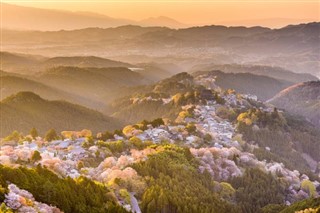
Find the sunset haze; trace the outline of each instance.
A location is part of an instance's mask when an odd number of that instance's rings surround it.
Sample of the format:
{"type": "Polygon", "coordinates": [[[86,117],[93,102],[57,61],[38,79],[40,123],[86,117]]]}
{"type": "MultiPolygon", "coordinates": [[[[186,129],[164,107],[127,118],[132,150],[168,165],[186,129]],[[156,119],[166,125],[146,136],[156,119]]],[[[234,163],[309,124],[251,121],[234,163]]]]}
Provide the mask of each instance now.
{"type": "MultiPolygon", "coordinates": [[[[156,17],[163,16],[171,18],[188,26],[201,25],[206,25],[219,24],[231,26],[253,26],[260,25],[273,28],[277,28],[285,26],[289,24],[294,24],[304,22],[320,21],[320,5],[319,1],[306,1],[308,0],[296,1],[281,0],[275,1],[240,1],[236,0],[218,1],[168,1],[164,0],[150,1],[136,1],[132,0],[120,1],[105,1],[101,0],[91,1],[22,1],[6,0],[1,2],[22,6],[47,9],[61,10],[75,12],[90,12],[92,16],[102,15],[120,19],[129,19],[133,21],[140,21],[152,17],[156,17]]],[[[3,14],[11,12],[2,10],[3,14]]],[[[5,15],[2,20],[6,22],[5,15]]]]}

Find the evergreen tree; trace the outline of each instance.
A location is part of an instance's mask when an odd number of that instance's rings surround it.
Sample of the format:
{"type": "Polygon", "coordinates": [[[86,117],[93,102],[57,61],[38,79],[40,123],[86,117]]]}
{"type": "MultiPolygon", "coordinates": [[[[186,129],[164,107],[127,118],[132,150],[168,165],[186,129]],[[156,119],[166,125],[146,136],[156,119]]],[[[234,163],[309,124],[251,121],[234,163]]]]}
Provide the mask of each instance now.
{"type": "Polygon", "coordinates": [[[32,161],[35,162],[36,162],[42,159],[42,158],[39,151],[35,150],[33,153],[32,157],[31,158],[32,161]]]}
{"type": "Polygon", "coordinates": [[[49,142],[58,138],[56,131],[53,129],[49,129],[51,130],[48,130],[45,136],[45,140],[49,142]]]}
{"type": "Polygon", "coordinates": [[[36,128],[33,127],[30,131],[30,134],[34,140],[36,137],[38,137],[38,133],[36,129],[36,128]]]}
{"type": "Polygon", "coordinates": [[[6,141],[10,141],[19,142],[20,138],[21,138],[21,134],[16,130],[14,130],[11,134],[4,139],[6,141]]]}

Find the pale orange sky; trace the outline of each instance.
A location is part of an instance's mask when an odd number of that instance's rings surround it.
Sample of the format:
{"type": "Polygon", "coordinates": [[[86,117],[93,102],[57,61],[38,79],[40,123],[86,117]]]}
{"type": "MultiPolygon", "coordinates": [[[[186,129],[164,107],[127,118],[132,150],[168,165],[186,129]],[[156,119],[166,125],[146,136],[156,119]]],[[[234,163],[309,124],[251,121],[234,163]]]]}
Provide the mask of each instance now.
{"type": "Polygon", "coordinates": [[[320,0],[262,0],[258,1],[248,0],[201,0],[203,1],[191,0],[127,0],[112,1],[104,0],[26,0],[0,0],[0,1],[19,5],[42,8],[76,11],[88,11],[102,14],[117,18],[123,18],[139,20],[150,17],[163,16],[167,16],[175,19],[183,23],[190,24],[204,24],[225,23],[236,24],[237,21],[282,18],[306,21],[320,21],[320,0]]]}

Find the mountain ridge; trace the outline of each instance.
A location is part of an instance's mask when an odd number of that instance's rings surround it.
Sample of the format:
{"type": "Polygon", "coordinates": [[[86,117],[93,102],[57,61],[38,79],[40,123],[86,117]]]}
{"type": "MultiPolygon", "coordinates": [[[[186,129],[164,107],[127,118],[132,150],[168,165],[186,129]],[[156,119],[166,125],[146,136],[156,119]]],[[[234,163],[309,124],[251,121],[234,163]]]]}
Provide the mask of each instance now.
{"type": "Polygon", "coordinates": [[[49,101],[42,98],[38,95],[32,92],[26,91],[21,91],[6,98],[0,102],[1,108],[1,118],[2,126],[1,137],[8,135],[11,131],[17,130],[26,133],[33,127],[37,128],[39,132],[43,134],[48,130],[52,128],[56,129],[57,131],[70,130],[92,129],[92,131],[104,131],[107,129],[115,129],[121,127],[121,122],[113,118],[104,115],[94,110],[75,104],[70,103],[66,101],[49,101]]]}
{"type": "Polygon", "coordinates": [[[57,51],[66,55],[83,55],[82,47],[86,46],[86,55],[92,55],[101,56],[107,58],[122,58],[137,55],[141,63],[145,57],[148,62],[153,61],[164,63],[175,63],[188,69],[197,64],[209,63],[222,64],[230,63],[241,64],[261,65],[272,67],[278,67],[298,73],[309,73],[319,77],[319,64],[318,62],[320,46],[316,44],[320,43],[319,30],[320,32],[320,22],[311,22],[277,29],[273,29],[260,27],[239,27],[211,26],[193,27],[182,29],[172,29],[165,27],[144,27],[131,25],[112,28],[89,28],[77,30],[43,32],[41,31],[10,31],[4,30],[2,42],[3,46],[3,50],[14,52],[27,52],[40,55],[51,56],[53,52],[57,51]],[[25,38],[28,38],[28,43],[25,42],[25,38]]]}
{"type": "Polygon", "coordinates": [[[5,3],[0,3],[3,8],[3,23],[2,28],[14,29],[35,30],[43,29],[44,30],[60,30],[75,29],[91,27],[114,27],[124,25],[133,24],[137,24],[145,26],[166,26],[176,28],[180,28],[188,25],[179,22],[171,18],[166,17],[162,16],[156,17],[152,17],[138,21],[128,19],[118,18],[114,18],[103,14],[81,11],[74,12],[65,10],[49,9],[31,7],[5,3]],[[11,14],[19,14],[25,18],[22,19],[16,16],[12,16],[11,14]]]}
{"type": "Polygon", "coordinates": [[[221,71],[216,70],[212,71],[199,71],[192,74],[195,76],[205,74],[212,76],[215,80],[215,84],[225,90],[229,89],[233,89],[240,93],[253,95],[257,96],[259,100],[265,101],[271,98],[283,89],[294,84],[293,82],[287,81],[280,79],[273,78],[268,76],[253,74],[255,73],[225,73],[221,71]]]}
{"type": "Polygon", "coordinates": [[[272,99],[268,100],[268,102],[274,105],[291,113],[299,115],[304,117],[315,125],[320,127],[320,81],[308,81],[310,82],[305,82],[294,85],[283,90],[273,97],[272,99]]]}
{"type": "Polygon", "coordinates": [[[36,72],[40,72],[49,68],[61,66],[74,66],[86,68],[87,67],[95,67],[99,68],[116,67],[124,67],[128,68],[130,67],[134,67],[134,65],[127,63],[113,60],[101,57],[93,56],[61,56],[49,57],[39,56],[27,54],[13,53],[4,51],[0,52],[2,67],[2,69],[6,71],[17,72],[28,74],[31,74],[36,72]]]}

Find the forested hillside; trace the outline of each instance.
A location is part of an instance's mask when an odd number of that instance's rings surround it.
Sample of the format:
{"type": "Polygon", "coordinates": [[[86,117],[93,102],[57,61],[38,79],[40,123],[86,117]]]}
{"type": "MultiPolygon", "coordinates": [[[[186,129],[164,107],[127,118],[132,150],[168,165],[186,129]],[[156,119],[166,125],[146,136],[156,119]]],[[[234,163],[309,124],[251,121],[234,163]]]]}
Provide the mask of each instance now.
{"type": "Polygon", "coordinates": [[[273,97],[269,102],[282,109],[286,110],[291,113],[305,117],[307,119],[315,125],[320,127],[320,110],[319,112],[320,104],[320,81],[312,81],[310,82],[306,82],[294,85],[283,90],[273,97]]]}
{"type": "Polygon", "coordinates": [[[16,130],[20,131],[26,134],[33,127],[37,128],[43,135],[49,128],[54,128],[58,131],[69,130],[75,130],[90,129],[93,131],[102,131],[108,129],[116,129],[121,127],[121,122],[113,118],[108,117],[96,111],[77,105],[69,103],[65,101],[50,101],[43,99],[39,96],[31,92],[19,92],[1,101],[1,121],[2,125],[1,134],[1,138],[16,130]]]}
{"type": "Polygon", "coordinates": [[[318,209],[319,183],[319,146],[320,131],[307,121],[259,101],[247,95],[242,95],[231,89],[224,90],[217,86],[211,75],[199,75],[195,77],[187,73],[180,73],[155,84],[138,88],[133,91],[133,96],[119,100],[117,110],[124,115],[126,126],[119,126],[119,122],[98,112],[62,101],[48,101],[31,92],[22,92],[4,99],[1,104],[2,119],[10,125],[6,125],[8,135],[2,140],[0,178],[2,189],[0,197],[4,203],[0,208],[17,210],[42,208],[70,212],[207,212],[216,211],[220,212],[265,213],[291,212],[309,208],[318,209]],[[153,119],[142,119],[143,115],[148,116],[153,119]],[[76,199],[77,193],[82,195],[76,199]],[[127,123],[131,119],[136,121],[127,123]]]}

